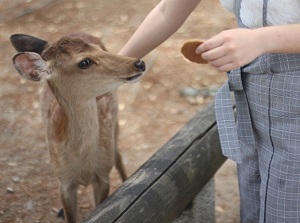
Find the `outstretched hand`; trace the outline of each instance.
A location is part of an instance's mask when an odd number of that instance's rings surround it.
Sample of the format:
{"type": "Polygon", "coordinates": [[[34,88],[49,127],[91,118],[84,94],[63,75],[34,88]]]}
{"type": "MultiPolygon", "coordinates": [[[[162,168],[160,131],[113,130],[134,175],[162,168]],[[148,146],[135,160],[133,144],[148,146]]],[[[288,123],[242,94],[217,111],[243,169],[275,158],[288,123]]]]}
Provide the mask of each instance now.
{"type": "Polygon", "coordinates": [[[217,35],[206,41],[196,49],[196,53],[202,56],[203,59],[207,60],[210,65],[214,67],[218,70],[222,72],[226,72],[248,64],[263,53],[263,49],[262,42],[256,34],[255,30],[238,28],[224,31],[217,35]]]}

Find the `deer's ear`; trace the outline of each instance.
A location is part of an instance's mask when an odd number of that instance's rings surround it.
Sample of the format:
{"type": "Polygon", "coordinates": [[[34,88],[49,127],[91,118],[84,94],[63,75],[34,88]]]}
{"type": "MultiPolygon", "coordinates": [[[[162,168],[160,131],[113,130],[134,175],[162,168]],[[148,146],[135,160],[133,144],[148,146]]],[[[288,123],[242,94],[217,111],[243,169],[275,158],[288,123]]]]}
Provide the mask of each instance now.
{"type": "Polygon", "coordinates": [[[21,34],[15,34],[10,37],[11,45],[12,43],[13,47],[18,51],[16,52],[35,52],[39,54],[41,54],[46,47],[48,43],[47,41],[34,37],[29,35],[21,34]]]}
{"type": "Polygon", "coordinates": [[[50,72],[46,61],[42,59],[40,55],[36,53],[32,52],[23,52],[25,53],[20,53],[16,54],[13,58],[13,63],[16,69],[19,73],[22,76],[26,79],[33,81],[41,81],[49,77],[50,76],[50,72]]]}

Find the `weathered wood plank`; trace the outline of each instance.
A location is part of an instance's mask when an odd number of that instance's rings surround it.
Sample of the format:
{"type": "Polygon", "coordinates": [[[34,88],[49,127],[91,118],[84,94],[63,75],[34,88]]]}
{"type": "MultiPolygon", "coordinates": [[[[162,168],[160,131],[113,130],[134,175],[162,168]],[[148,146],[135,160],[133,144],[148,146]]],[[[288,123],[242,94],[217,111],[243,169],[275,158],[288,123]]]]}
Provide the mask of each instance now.
{"type": "Polygon", "coordinates": [[[112,222],[136,222],[168,222],[179,214],[182,210],[200,190],[225,160],[220,152],[220,148],[216,126],[213,103],[212,103],[198,114],[140,168],[118,189],[87,218],[84,222],[103,222],[107,223],[112,222]]]}
{"type": "Polygon", "coordinates": [[[220,154],[220,147],[218,143],[218,136],[216,128],[212,128],[202,139],[195,141],[189,149],[181,156],[176,161],[151,187],[139,197],[136,201],[116,222],[128,223],[132,222],[139,223],[155,223],[172,222],[182,211],[211,178],[220,166],[227,159],[220,154]]]}

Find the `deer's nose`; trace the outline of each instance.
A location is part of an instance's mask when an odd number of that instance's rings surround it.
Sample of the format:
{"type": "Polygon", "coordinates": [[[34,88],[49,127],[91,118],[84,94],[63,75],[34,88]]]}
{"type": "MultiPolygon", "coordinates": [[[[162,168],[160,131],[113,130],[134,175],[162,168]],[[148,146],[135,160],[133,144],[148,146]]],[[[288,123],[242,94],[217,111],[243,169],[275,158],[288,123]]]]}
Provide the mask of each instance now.
{"type": "Polygon", "coordinates": [[[145,71],[146,67],[145,62],[143,60],[139,60],[135,62],[134,61],[134,66],[137,68],[143,70],[141,71],[145,71]]]}

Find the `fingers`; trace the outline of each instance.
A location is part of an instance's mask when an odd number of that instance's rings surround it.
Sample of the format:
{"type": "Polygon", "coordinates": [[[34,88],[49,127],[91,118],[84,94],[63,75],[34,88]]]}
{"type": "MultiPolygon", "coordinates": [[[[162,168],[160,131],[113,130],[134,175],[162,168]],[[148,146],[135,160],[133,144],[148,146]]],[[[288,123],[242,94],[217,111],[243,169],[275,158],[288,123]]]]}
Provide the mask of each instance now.
{"type": "Polygon", "coordinates": [[[228,71],[232,69],[235,69],[239,61],[236,57],[239,55],[237,51],[236,42],[233,42],[235,39],[230,36],[225,32],[223,32],[219,34],[204,42],[204,43],[197,47],[196,52],[198,54],[212,66],[216,68],[218,70],[224,72],[228,71]]]}
{"type": "Polygon", "coordinates": [[[207,51],[209,51],[218,47],[222,46],[224,41],[223,42],[223,38],[220,38],[222,37],[218,35],[206,41],[198,47],[197,46],[196,52],[197,54],[201,54],[207,51]]]}
{"type": "Polygon", "coordinates": [[[215,66],[210,63],[209,64],[215,67],[218,71],[223,72],[227,72],[236,68],[234,64],[235,63],[230,62],[229,63],[225,63],[219,66],[215,66]]]}
{"type": "Polygon", "coordinates": [[[219,35],[218,35],[214,37],[204,42],[204,43],[197,47],[196,52],[198,54],[211,65],[217,68],[222,66],[226,63],[230,62],[230,61],[227,56],[227,52],[224,49],[224,47],[222,47],[224,43],[224,39],[219,35]]]}
{"type": "Polygon", "coordinates": [[[222,46],[218,46],[218,47],[212,49],[204,52],[204,53],[201,54],[201,56],[204,60],[209,61],[213,61],[226,56],[227,53],[226,52],[223,48],[222,46]]]}
{"type": "Polygon", "coordinates": [[[216,68],[218,71],[225,72],[229,71],[236,68],[238,65],[236,60],[235,59],[234,54],[232,54],[228,51],[227,51],[225,47],[221,46],[218,47],[213,49],[205,52],[201,54],[201,57],[208,62],[208,64],[216,68]]]}
{"type": "Polygon", "coordinates": [[[216,59],[212,60],[208,60],[208,64],[214,67],[219,71],[224,72],[226,72],[230,70],[234,67],[234,64],[232,60],[227,55],[223,55],[225,56],[222,56],[216,59]]]}
{"type": "Polygon", "coordinates": [[[222,72],[225,72],[232,67],[232,61],[230,56],[223,45],[223,39],[221,38],[216,37],[209,40],[205,42],[196,49],[196,53],[201,55],[201,57],[205,60],[209,62],[207,63],[214,67],[218,70],[222,72]]]}

